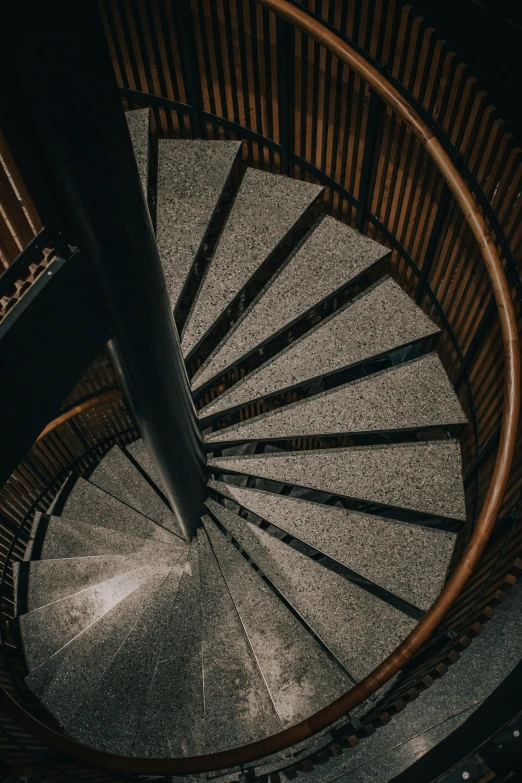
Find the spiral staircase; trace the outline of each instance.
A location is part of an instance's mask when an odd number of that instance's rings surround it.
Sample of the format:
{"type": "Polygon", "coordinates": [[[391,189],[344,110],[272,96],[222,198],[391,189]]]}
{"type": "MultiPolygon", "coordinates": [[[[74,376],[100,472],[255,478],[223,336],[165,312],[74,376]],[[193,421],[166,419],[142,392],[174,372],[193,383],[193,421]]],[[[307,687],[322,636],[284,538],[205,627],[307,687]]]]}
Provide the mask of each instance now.
{"type": "MultiPolygon", "coordinates": [[[[0,494],[0,760],[53,782],[215,778],[225,783],[279,783],[306,774],[319,783],[346,775],[346,759],[361,740],[378,755],[380,729],[446,672],[481,631],[522,571],[518,464],[514,463],[519,405],[518,300],[522,287],[503,227],[514,244],[518,233],[507,203],[517,204],[516,179],[506,188],[486,167],[494,156],[514,166],[515,152],[483,122],[476,147],[463,159],[470,119],[479,115],[472,82],[459,82],[457,73],[420,57],[431,34],[402,10],[387,33],[377,9],[354,16],[333,0],[328,13],[293,0],[232,0],[214,5],[102,1],[100,17],[85,5],[83,30],[66,10],[34,8],[35,25],[22,52],[10,45],[23,90],[8,89],[13,111],[0,114],[8,145],[0,135],[0,257],[13,260],[0,279],[0,355],[19,355],[25,334],[33,333],[48,366],[27,359],[41,398],[28,395],[23,368],[6,388],[10,403],[0,405],[10,467],[0,494]],[[106,55],[92,61],[93,73],[75,67],[106,37],[124,104],[132,152],[106,55]],[[390,35],[409,56],[395,61],[389,74],[377,61],[390,59],[390,35]],[[444,136],[429,113],[454,123],[444,136]],[[3,413],[10,408],[26,412],[21,423],[3,413]],[[33,151],[28,141],[35,121],[41,122],[33,151]],[[114,172],[100,189],[99,170],[114,172]],[[48,85],[61,97],[46,104],[48,85]],[[107,358],[92,360],[107,343],[107,358]]],[[[424,731],[414,709],[406,738],[424,731]]]]}
{"type": "MultiPolygon", "coordinates": [[[[223,392],[198,411],[209,455],[206,512],[192,542],[185,541],[143,442],[110,450],[90,474],[64,489],[52,514],[37,515],[25,562],[16,569],[19,627],[29,674],[25,682],[70,736],[87,745],[116,754],[159,757],[214,753],[257,741],[310,717],[367,675],[408,634],[442,589],[465,508],[457,431],[467,421],[433,346],[439,330],[382,270],[388,250],[320,212],[320,187],[247,168],[242,177],[232,175],[240,148],[236,142],[161,141],[158,177],[158,239],[173,310],[194,269],[194,259],[231,180],[238,179],[226,220],[183,327],[181,342],[186,357],[217,341],[214,331],[236,299],[259,287],[238,322],[219,341],[191,380],[197,401],[218,377],[223,392]],[[262,397],[275,408],[245,421],[238,412],[262,397]],[[295,438],[311,440],[307,450],[291,450],[295,438]],[[290,390],[296,401],[285,404],[282,395],[290,390]],[[226,383],[232,367],[241,380],[226,383]]],[[[148,110],[128,115],[138,160],[148,142],[148,110]]]]}

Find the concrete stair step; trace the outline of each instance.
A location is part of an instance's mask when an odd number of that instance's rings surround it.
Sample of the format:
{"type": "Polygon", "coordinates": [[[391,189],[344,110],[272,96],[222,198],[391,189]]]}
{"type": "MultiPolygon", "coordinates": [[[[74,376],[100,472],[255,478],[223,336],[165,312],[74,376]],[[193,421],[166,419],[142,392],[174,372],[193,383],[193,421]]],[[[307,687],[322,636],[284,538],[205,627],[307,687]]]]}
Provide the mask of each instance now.
{"type": "Polygon", "coordinates": [[[250,454],[209,458],[207,467],[269,479],[347,497],[459,520],[465,520],[465,500],[462,479],[460,444],[454,440],[447,440],[377,446],[282,452],[256,455],[250,454]]]}
{"type": "Polygon", "coordinates": [[[288,405],[207,435],[204,440],[209,444],[253,440],[267,440],[319,435],[417,429],[439,426],[443,427],[468,423],[437,354],[428,355],[288,405]]]}
{"type": "Polygon", "coordinates": [[[80,477],[76,482],[64,505],[61,516],[68,519],[83,522],[99,527],[117,531],[122,534],[154,539],[168,543],[178,540],[171,531],[163,527],[95,485],[80,477]]]}
{"type": "Polygon", "coordinates": [[[201,581],[202,645],[205,715],[205,734],[206,752],[211,753],[253,742],[280,731],[282,727],[248,639],[206,533],[198,530],[201,581]]]}
{"type": "Polygon", "coordinates": [[[77,521],[51,515],[44,518],[45,528],[43,540],[39,556],[30,559],[44,560],[109,555],[127,555],[149,551],[152,555],[156,552],[176,552],[184,548],[183,543],[172,537],[173,543],[163,542],[160,548],[154,539],[134,536],[127,534],[123,537],[121,532],[77,521]]]}
{"type": "MultiPolygon", "coordinates": [[[[194,377],[192,387],[196,389],[284,329],[379,262],[389,253],[388,249],[332,218],[326,217],[316,228],[298,251],[266,286],[233,329],[227,335],[194,377]]],[[[426,317],[412,303],[412,308],[418,313],[417,322],[426,317]]],[[[346,345],[351,346],[347,333],[342,337],[346,345]]],[[[393,300],[388,305],[396,305],[393,300]]]]}
{"type": "Polygon", "coordinates": [[[65,725],[66,730],[77,740],[97,749],[129,756],[143,711],[162,646],[171,607],[175,599],[183,572],[186,555],[169,569],[166,577],[156,589],[148,605],[131,630],[109,665],[72,720],[65,725]]]}
{"type": "Polygon", "coordinates": [[[321,193],[322,189],[316,185],[249,168],[245,174],[210,264],[186,323],[182,336],[182,348],[187,356],[204,336],[241,290],[263,264],[321,193]]]}
{"type": "Polygon", "coordinates": [[[223,525],[332,653],[354,680],[360,680],[385,658],[412,629],[417,622],[399,610],[336,573],[324,567],[228,509],[209,499],[206,506],[223,525]]]}
{"type": "Polygon", "coordinates": [[[114,446],[99,463],[89,478],[90,482],[111,495],[124,502],[159,525],[181,537],[181,531],[174,515],[170,509],[147,480],[126,456],[118,446],[114,446]]]}
{"type": "Polygon", "coordinates": [[[139,757],[176,757],[203,754],[205,750],[203,680],[201,638],[201,594],[199,564],[199,544],[197,536],[191,544],[180,585],[174,601],[166,628],[162,647],[131,753],[139,757]]]}
{"type": "Polygon", "coordinates": [[[148,606],[157,587],[164,581],[167,569],[161,568],[147,572],[148,576],[116,604],[75,636],[49,658],[31,672],[25,680],[31,690],[42,702],[47,709],[63,724],[70,722],[103,674],[137,621],[148,606]]]}
{"type": "MultiPolygon", "coordinates": [[[[256,399],[272,395],[315,378],[326,376],[427,337],[436,334],[439,330],[392,280],[387,279],[334,314],[232,387],[199,412],[201,418],[244,405],[256,399]]],[[[303,278],[302,288],[306,284],[306,290],[315,288],[303,278]]]]}
{"type": "Polygon", "coordinates": [[[455,534],[418,525],[409,524],[382,517],[248,488],[236,487],[218,482],[210,482],[210,487],[273,525],[396,595],[423,610],[427,610],[442,588],[455,544],[455,534]]]}
{"type": "Polygon", "coordinates": [[[281,723],[285,728],[305,719],[330,703],[349,689],[351,682],[292,613],[239,552],[225,537],[210,519],[205,518],[205,528],[236,608],[265,681],[281,723]]]}
{"type": "Polygon", "coordinates": [[[226,141],[175,140],[159,140],[158,147],[157,219],[157,237],[158,247],[163,266],[171,307],[175,309],[193,263],[204,241],[205,236],[240,151],[240,142],[226,141]]]}
{"type": "MultiPolygon", "coordinates": [[[[149,566],[126,571],[107,580],[53,602],[20,617],[20,632],[25,656],[29,671],[39,666],[73,639],[112,609],[131,593],[149,579],[159,569],[149,566]]],[[[165,575],[169,569],[164,569],[165,575]]]]}

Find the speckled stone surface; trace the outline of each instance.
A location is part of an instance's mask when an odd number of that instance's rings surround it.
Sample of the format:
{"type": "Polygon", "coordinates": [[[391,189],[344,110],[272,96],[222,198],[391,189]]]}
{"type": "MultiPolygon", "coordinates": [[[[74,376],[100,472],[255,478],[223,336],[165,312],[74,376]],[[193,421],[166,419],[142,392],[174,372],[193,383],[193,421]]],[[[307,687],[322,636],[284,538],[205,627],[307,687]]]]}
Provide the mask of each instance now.
{"type": "Polygon", "coordinates": [[[150,565],[120,574],[102,583],[98,584],[49,604],[20,617],[20,629],[27,666],[31,670],[38,666],[69,642],[76,636],[109,611],[153,574],[150,565]]]}
{"type": "Polygon", "coordinates": [[[281,722],[285,728],[303,720],[330,703],[350,688],[351,683],[291,612],[210,520],[206,520],[205,527],[211,541],[214,551],[270,693],[281,722]]]}
{"type": "Polygon", "coordinates": [[[125,455],[118,446],[114,446],[102,459],[89,478],[90,482],[122,501],[165,528],[181,535],[179,527],[174,515],[170,509],[125,455]]]}
{"type": "Polygon", "coordinates": [[[37,561],[25,564],[28,571],[27,608],[29,612],[95,585],[110,579],[118,575],[145,565],[150,561],[149,557],[142,558],[125,555],[105,555],[97,557],[85,557],[37,561]]]}
{"type": "Polygon", "coordinates": [[[147,176],[149,149],[149,108],[125,113],[140,177],[145,195],[147,199],[147,176]]]}
{"type": "Polygon", "coordinates": [[[185,355],[195,346],[271,252],[276,247],[322,190],[319,186],[286,177],[252,169],[247,169],[206,275],[184,329],[182,337],[182,348],[185,355]]]}
{"type": "Polygon", "coordinates": [[[399,287],[395,282],[387,279],[319,325],[313,330],[246,377],[199,412],[201,418],[277,392],[316,377],[328,374],[438,332],[437,328],[399,287]]]}
{"type": "MultiPolygon", "coordinates": [[[[41,560],[117,554],[124,555],[149,549],[151,540],[141,537],[130,536],[128,533],[123,536],[121,532],[59,517],[50,517],[40,555],[41,560]]],[[[172,544],[166,542],[161,544],[161,550],[166,552],[178,550],[185,545],[173,537],[172,544]]]]}
{"type": "Polygon", "coordinates": [[[179,540],[170,532],[91,483],[79,477],[66,502],[61,515],[69,520],[75,520],[117,531],[121,533],[150,538],[170,543],[179,540]]]}
{"type": "Polygon", "coordinates": [[[264,290],[247,311],[233,331],[229,333],[214,353],[198,372],[193,381],[194,389],[201,385],[264,341],[294,321],[389,253],[388,249],[332,218],[326,216],[300,249],[264,290]]]}
{"type": "Polygon", "coordinates": [[[388,655],[415,625],[415,621],[398,610],[337,574],[295,550],[212,500],[207,500],[207,506],[243,547],[248,554],[305,620],[355,679],[359,680],[367,674],[388,655]]]}
{"type": "Polygon", "coordinates": [[[203,636],[202,645],[204,689],[206,749],[209,753],[250,743],[275,733],[282,728],[232,599],[205,532],[199,529],[198,536],[202,596],[201,611],[203,636]]]}
{"type": "Polygon", "coordinates": [[[228,497],[279,528],[307,543],[335,560],[420,608],[427,610],[442,588],[455,542],[455,534],[400,522],[389,519],[257,490],[210,482],[210,486],[221,491],[228,497]]]}
{"type": "Polygon", "coordinates": [[[130,753],[160,652],[171,607],[176,595],[182,575],[185,557],[182,562],[173,566],[166,578],[153,594],[149,604],[131,631],[101,678],[72,721],[64,726],[76,739],[90,746],[111,752],[126,755],[130,753]]]}
{"type": "Polygon", "coordinates": [[[204,733],[203,675],[202,671],[200,585],[198,541],[197,537],[192,543],[180,585],[165,632],[164,641],[132,750],[133,755],[141,757],[175,757],[201,754],[205,752],[204,733]]]}
{"type": "Polygon", "coordinates": [[[197,254],[241,146],[240,142],[228,141],[174,140],[159,140],[157,199],[157,241],[165,275],[170,302],[174,310],[192,264],[197,254]]]}
{"type": "Polygon", "coordinates": [[[209,458],[208,465],[274,480],[281,481],[346,496],[457,519],[465,519],[465,503],[459,442],[452,440],[379,446],[302,451],[232,457],[209,458]]]}
{"type": "Polygon", "coordinates": [[[160,491],[165,494],[161,479],[152,459],[142,439],[139,439],[126,447],[126,449],[132,456],[160,491]]]}
{"type": "Polygon", "coordinates": [[[205,442],[230,442],[236,440],[272,439],[324,434],[335,434],[442,426],[467,422],[457,397],[436,354],[430,354],[424,357],[344,385],[311,398],[305,399],[206,436],[205,442]]]}
{"type": "Polygon", "coordinates": [[[26,679],[28,686],[40,699],[51,713],[59,720],[64,722],[71,721],[78,709],[88,696],[93,687],[105,671],[136,622],[148,605],[154,592],[165,578],[167,570],[164,567],[151,571],[147,579],[138,586],[111,609],[96,620],[29,675],[26,679]]]}

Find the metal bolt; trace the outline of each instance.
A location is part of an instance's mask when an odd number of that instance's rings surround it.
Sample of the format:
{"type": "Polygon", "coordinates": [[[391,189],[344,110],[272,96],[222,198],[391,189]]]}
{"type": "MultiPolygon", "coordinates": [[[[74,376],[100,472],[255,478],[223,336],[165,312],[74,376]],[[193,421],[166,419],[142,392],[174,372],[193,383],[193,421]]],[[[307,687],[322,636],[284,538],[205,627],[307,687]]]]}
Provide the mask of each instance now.
{"type": "Polygon", "coordinates": [[[470,777],[470,773],[468,771],[464,771],[462,774],[462,777],[464,780],[468,780],[470,777]]]}
{"type": "Polygon", "coordinates": [[[48,271],[48,273],[47,273],[49,276],[52,275],[52,271],[48,271]]]}
{"type": "Polygon", "coordinates": [[[514,737],[518,738],[520,735],[520,731],[516,729],[516,730],[513,731],[513,733],[514,737]]]}

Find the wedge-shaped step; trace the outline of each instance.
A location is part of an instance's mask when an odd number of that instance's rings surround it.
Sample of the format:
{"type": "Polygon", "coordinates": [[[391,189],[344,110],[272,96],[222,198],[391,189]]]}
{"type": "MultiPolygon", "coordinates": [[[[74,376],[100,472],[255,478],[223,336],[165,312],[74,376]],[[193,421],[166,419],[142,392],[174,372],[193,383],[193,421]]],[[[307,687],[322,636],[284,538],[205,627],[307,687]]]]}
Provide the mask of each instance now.
{"type": "Polygon", "coordinates": [[[19,589],[23,589],[24,579],[27,579],[27,608],[29,612],[95,585],[104,582],[118,575],[148,565],[152,562],[166,560],[157,546],[153,551],[145,554],[115,555],[44,560],[18,564],[20,573],[17,580],[19,589]]]}
{"type": "Polygon", "coordinates": [[[126,755],[130,753],[156,666],[171,608],[176,596],[183,570],[184,563],[173,566],[165,580],[155,591],[148,606],[132,629],[110,664],[72,721],[67,723],[65,727],[70,734],[83,743],[101,750],[126,755]]]}
{"type": "Polygon", "coordinates": [[[93,688],[105,671],[141,615],[146,609],[157,587],[164,581],[167,571],[165,567],[150,571],[149,577],[113,607],[73,638],[27,677],[26,682],[31,690],[36,694],[50,712],[63,724],[70,722],[93,688]]]}
{"type": "Polygon", "coordinates": [[[172,533],[93,484],[79,477],[72,489],[62,510],[62,516],[70,520],[76,520],[104,528],[117,531],[121,534],[152,538],[156,540],[171,543],[178,540],[172,533]]]}
{"type": "Polygon", "coordinates": [[[204,440],[209,443],[217,443],[247,440],[291,438],[304,436],[412,429],[463,424],[467,420],[436,353],[421,358],[300,401],[210,434],[204,440]]]}
{"type": "Polygon", "coordinates": [[[440,331],[392,280],[388,279],[338,312],[272,359],[250,374],[199,412],[200,419],[278,392],[317,377],[324,376],[434,334],[440,331]]]}
{"type": "MultiPolygon", "coordinates": [[[[264,290],[194,378],[193,388],[197,388],[285,328],[379,261],[389,253],[387,249],[334,219],[326,217],[313,232],[301,248],[264,290]]],[[[395,301],[391,300],[383,305],[388,311],[395,301]]],[[[351,333],[342,334],[342,340],[347,343],[351,333]]]]}
{"type": "Polygon", "coordinates": [[[387,603],[309,558],[212,500],[207,500],[207,506],[215,517],[222,523],[258,566],[353,677],[359,681],[386,657],[411,630],[415,621],[387,603]]]}
{"type": "Polygon", "coordinates": [[[118,446],[114,446],[104,457],[97,466],[89,478],[90,482],[127,504],[166,529],[172,531],[181,536],[181,532],[174,515],[152,486],[124,454],[118,446]]]}
{"type": "Polygon", "coordinates": [[[125,113],[139,174],[146,199],[147,199],[147,182],[149,155],[149,109],[144,109],[125,113]]]}
{"type": "Polygon", "coordinates": [[[323,190],[318,186],[253,169],[247,169],[205,278],[199,291],[182,336],[182,348],[185,356],[193,349],[248,281],[290,231],[323,190]]]}
{"type": "Polygon", "coordinates": [[[202,593],[203,664],[205,717],[206,751],[210,753],[250,743],[280,731],[282,727],[228,589],[205,532],[200,530],[198,536],[202,593]]]}
{"type": "Polygon", "coordinates": [[[45,535],[38,560],[42,560],[109,555],[129,555],[135,553],[149,553],[152,558],[156,553],[161,554],[169,552],[174,553],[184,547],[183,543],[172,536],[172,545],[166,542],[161,544],[160,549],[151,539],[133,536],[109,529],[59,517],[49,516],[46,521],[45,535]]]}
{"type": "Polygon", "coordinates": [[[455,534],[404,523],[381,517],[247,488],[237,487],[210,481],[210,486],[280,529],[308,544],[329,557],[423,610],[427,610],[442,588],[455,543],[455,534]]]}
{"type": "Polygon", "coordinates": [[[466,516],[459,442],[450,440],[380,446],[302,451],[214,458],[208,459],[208,466],[224,471],[236,472],[319,490],[334,494],[412,510],[428,514],[463,520],[466,516]]]}
{"type": "Polygon", "coordinates": [[[139,439],[126,447],[126,451],[130,454],[132,459],[136,461],[141,469],[146,473],[148,477],[158,489],[158,490],[164,494],[163,484],[151,457],[142,439],[139,439]]]}
{"type": "Polygon", "coordinates": [[[165,632],[164,641],[132,750],[132,755],[143,757],[176,757],[203,754],[205,750],[204,729],[203,678],[201,648],[201,607],[198,541],[197,537],[192,543],[179,588],[165,632]]]}
{"type": "Polygon", "coordinates": [[[330,703],[351,687],[351,682],[321,648],[319,644],[242,556],[209,519],[205,518],[205,526],[220,566],[280,719],[285,728],[305,719],[330,703]]]}
{"type": "Polygon", "coordinates": [[[26,662],[30,671],[43,663],[52,655],[63,647],[76,636],[112,609],[128,595],[151,577],[154,570],[150,566],[123,573],[107,581],[61,599],[22,616],[20,620],[20,629],[26,662]]]}
{"type": "Polygon", "coordinates": [[[240,143],[231,141],[160,140],[158,154],[157,217],[157,241],[165,275],[170,302],[174,311],[189,272],[201,246],[240,149],[240,143]]]}

